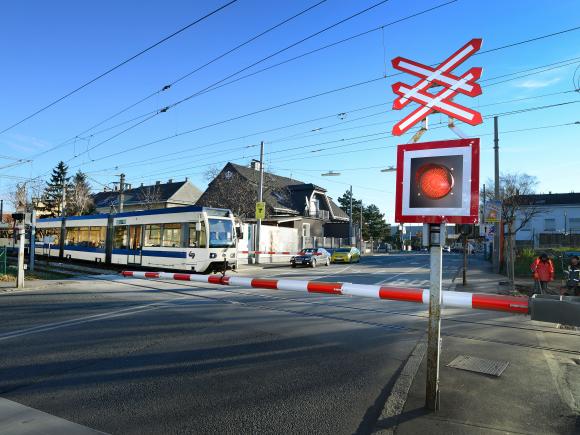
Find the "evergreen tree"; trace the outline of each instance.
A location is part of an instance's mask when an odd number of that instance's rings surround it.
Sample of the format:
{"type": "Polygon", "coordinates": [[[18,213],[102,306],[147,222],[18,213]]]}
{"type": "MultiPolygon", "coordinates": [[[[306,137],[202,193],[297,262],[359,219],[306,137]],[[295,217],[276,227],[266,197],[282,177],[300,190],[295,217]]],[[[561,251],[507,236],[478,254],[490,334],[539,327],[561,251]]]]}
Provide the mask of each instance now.
{"type": "MultiPolygon", "coordinates": [[[[340,207],[345,213],[349,214],[350,208],[350,202],[351,194],[350,190],[346,190],[346,191],[339,199],[338,197],[338,202],[340,207]]],[[[353,221],[356,221],[355,216],[360,216],[361,202],[362,201],[358,200],[353,196],[352,207],[353,221]]]]}
{"type": "Polygon", "coordinates": [[[390,237],[390,225],[386,223],[384,216],[376,205],[372,204],[364,208],[363,215],[363,235],[365,239],[372,239],[376,241],[385,240],[390,237]]]}
{"type": "Polygon", "coordinates": [[[50,181],[48,181],[43,195],[42,201],[49,216],[55,217],[60,216],[64,206],[66,209],[66,198],[70,196],[70,177],[67,177],[68,171],[68,166],[61,160],[53,170],[50,181]],[[65,190],[65,202],[63,205],[63,187],[65,190]]]}
{"type": "Polygon", "coordinates": [[[85,215],[94,212],[95,208],[91,192],[91,187],[87,180],[86,174],[79,170],[74,176],[70,185],[70,190],[68,193],[69,197],[67,199],[67,215],[85,215]]]}

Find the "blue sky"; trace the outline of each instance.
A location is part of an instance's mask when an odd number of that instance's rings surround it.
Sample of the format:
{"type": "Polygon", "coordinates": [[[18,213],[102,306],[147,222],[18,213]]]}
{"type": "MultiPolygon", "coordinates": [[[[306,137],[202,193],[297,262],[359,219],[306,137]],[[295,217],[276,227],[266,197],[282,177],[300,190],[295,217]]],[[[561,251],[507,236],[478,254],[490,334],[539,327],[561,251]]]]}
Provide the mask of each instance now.
{"type": "MultiPolygon", "coordinates": [[[[267,168],[278,174],[321,185],[336,199],[353,183],[355,197],[377,204],[391,222],[394,214],[394,174],[382,173],[378,168],[395,164],[395,145],[409,141],[411,133],[399,138],[388,137],[393,124],[408,112],[390,111],[392,98],[391,84],[400,80],[410,84],[415,82],[409,75],[388,78],[180,136],[107,158],[102,157],[182,132],[286,102],[394,73],[389,60],[400,55],[429,65],[444,59],[473,37],[483,37],[482,51],[580,25],[576,1],[561,0],[548,4],[541,1],[458,1],[433,11],[258,74],[187,101],[100,145],[132,123],[97,134],[101,130],[169,105],[302,38],[378,2],[329,0],[321,5],[76,140],[20,166],[0,170],[0,195],[4,197],[16,180],[6,176],[35,177],[48,172],[62,158],[72,169],[88,172],[97,191],[123,171],[133,186],[158,180],[188,178],[202,190],[208,185],[204,174],[210,167],[221,167],[228,160],[243,164],[258,156],[260,140],[266,141],[267,168]],[[327,118],[263,134],[254,133],[325,116],[327,118]],[[320,177],[329,170],[341,171],[340,177],[320,177]],[[385,103],[372,109],[353,110],[385,103]]],[[[3,55],[0,130],[225,2],[210,1],[122,2],[32,2],[5,3],[0,49],[3,55]]],[[[310,1],[274,2],[242,0],[142,56],[44,112],[0,136],[0,156],[28,159],[81,133],[89,127],[269,27],[316,3],[310,1]]],[[[480,110],[486,115],[580,100],[580,94],[572,92],[572,77],[580,59],[580,30],[472,58],[456,70],[461,73],[471,66],[483,66],[482,80],[578,57],[568,66],[487,87],[483,80],[483,95],[473,98],[459,96],[455,101],[480,110]],[[516,98],[522,101],[495,104],[516,98]]],[[[578,152],[580,125],[512,133],[508,131],[580,121],[580,104],[572,104],[500,118],[501,171],[525,172],[539,177],[538,191],[566,192],[580,189],[574,185],[580,159],[578,152]]],[[[391,0],[373,10],[270,59],[248,73],[445,2],[391,0]]],[[[493,123],[488,119],[479,127],[461,126],[467,134],[482,138],[481,181],[493,175],[493,123]]],[[[429,130],[422,140],[455,138],[447,127],[429,130]]],[[[432,125],[447,120],[440,114],[429,118],[432,125]]],[[[0,159],[0,167],[11,161],[0,159]]]]}

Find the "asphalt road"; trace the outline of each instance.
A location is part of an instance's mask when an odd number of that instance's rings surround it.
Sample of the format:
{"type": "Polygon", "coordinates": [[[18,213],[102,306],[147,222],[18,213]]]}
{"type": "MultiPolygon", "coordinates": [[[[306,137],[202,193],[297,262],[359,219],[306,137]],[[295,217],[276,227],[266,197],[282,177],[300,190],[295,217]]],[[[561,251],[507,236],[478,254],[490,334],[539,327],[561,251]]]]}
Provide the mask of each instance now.
{"type": "MultiPolygon", "coordinates": [[[[0,396],[106,433],[126,434],[195,433],[371,433],[386,398],[408,356],[425,333],[427,312],[423,306],[407,303],[215,286],[183,282],[142,280],[106,276],[0,295],[2,318],[0,325],[0,396]]],[[[419,287],[428,287],[428,255],[418,253],[364,258],[360,264],[300,269],[281,268],[244,270],[245,274],[303,279],[419,287]]],[[[449,309],[444,334],[457,342],[488,343],[535,355],[549,347],[572,353],[580,351],[572,336],[553,333],[549,343],[538,346],[537,328],[514,316],[449,309]]],[[[452,254],[444,256],[444,278],[447,284],[456,273],[462,258],[452,254]]]]}

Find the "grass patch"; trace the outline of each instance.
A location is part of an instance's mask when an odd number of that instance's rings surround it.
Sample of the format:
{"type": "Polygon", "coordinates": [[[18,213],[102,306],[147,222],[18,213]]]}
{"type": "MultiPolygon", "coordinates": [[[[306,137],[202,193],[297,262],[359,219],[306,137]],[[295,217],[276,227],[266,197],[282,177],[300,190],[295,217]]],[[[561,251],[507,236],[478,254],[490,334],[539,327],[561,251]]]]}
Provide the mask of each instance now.
{"type": "MultiPolygon", "coordinates": [[[[66,279],[74,276],[66,273],[47,271],[42,271],[38,270],[31,272],[25,269],[25,280],[53,280],[66,279]]],[[[15,281],[17,274],[17,268],[13,266],[8,266],[6,275],[0,275],[0,281],[15,281]]]]}

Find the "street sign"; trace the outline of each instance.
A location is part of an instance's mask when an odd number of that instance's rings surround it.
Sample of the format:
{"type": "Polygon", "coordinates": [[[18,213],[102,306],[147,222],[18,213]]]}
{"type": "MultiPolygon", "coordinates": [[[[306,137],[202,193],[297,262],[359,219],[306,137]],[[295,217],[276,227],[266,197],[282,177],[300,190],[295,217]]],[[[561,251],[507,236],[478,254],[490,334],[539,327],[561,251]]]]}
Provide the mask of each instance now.
{"type": "Polygon", "coordinates": [[[265,202],[258,202],[256,203],[255,218],[258,219],[265,219],[265,212],[266,206],[265,202]]]}
{"type": "Polygon", "coordinates": [[[478,222],[479,196],[479,139],[462,139],[399,145],[397,152],[397,178],[395,220],[399,223],[447,223],[472,224],[478,222]]]}
{"type": "Polygon", "coordinates": [[[484,210],[484,222],[489,223],[495,223],[500,222],[501,218],[501,210],[502,206],[501,201],[497,200],[488,200],[485,205],[484,210]]]}
{"type": "Polygon", "coordinates": [[[392,85],[393,92],[400,96],[393,101],[393,109],[399,110],[405,107],[412,101],[422,106],[412,112],[396,124],[392,131],[393,135],[401,135],[433,112],[440,112],[471,125],[478,125],[483,121],[480,113],[451,101],[459,93],[472,97],[478,96],[482,93],[480,85],[475,82],[481,77],[482,67],[473,67],[459,77],[450,72],[479,50],[482,44],[482,39],[474,38],[435,68],[398,56],[391,61],[394,68],[411,74],[421,79],[412,86],[399,82],[392,85]],[[443,87],[436,95],[426,91],[435,84],[443,87]]]}

